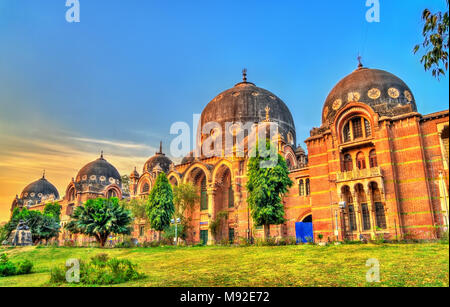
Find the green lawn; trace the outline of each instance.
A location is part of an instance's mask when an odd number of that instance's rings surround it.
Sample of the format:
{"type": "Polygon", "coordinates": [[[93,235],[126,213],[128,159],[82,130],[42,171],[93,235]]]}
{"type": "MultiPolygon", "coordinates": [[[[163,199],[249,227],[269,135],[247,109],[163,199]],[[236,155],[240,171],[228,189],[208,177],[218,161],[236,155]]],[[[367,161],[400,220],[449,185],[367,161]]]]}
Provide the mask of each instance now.
{"type": "Polygon", "coordinates": [[[127,283],[119,286],[444,286],[449,287],[449,245],[431,243],[429,244],[343,245],[322,247],[311,245],[268,247],[171,247],[122,249],[26,247],[22,248],[9,248],[0,247],[0,253],[6,252],[12,261],[28,259],[35,263],[34,274],[9,277],[0,277],[0,286],[48,286],[50,268],[63,265],[68,258],[81,258],[86,259],[96,254],[106,252],[112,257],[127,258],[138,264],[138,270],[146,274],[144,279],[127,283]],[[377,258],[380,263],[381,283],[367,283],[365,275],[368,269],[365,265],[368,258],[377,258]]]}

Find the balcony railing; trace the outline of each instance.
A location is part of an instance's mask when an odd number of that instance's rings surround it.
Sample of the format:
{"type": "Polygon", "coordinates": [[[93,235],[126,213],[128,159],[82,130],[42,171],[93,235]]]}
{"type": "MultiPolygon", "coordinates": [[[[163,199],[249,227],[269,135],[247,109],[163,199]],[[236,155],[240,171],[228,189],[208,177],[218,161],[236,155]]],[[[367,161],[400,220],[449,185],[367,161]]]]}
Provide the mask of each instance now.
{"type": "Polygon", "coordinates": [[[375,177],[381,177],[382,173],[380,167],[372,167],[374,168],[362,169],[355,169],[351,171],[345,172],[338,172],[337,175],[337,182],[348,181],[356,180],[375,177]]]}

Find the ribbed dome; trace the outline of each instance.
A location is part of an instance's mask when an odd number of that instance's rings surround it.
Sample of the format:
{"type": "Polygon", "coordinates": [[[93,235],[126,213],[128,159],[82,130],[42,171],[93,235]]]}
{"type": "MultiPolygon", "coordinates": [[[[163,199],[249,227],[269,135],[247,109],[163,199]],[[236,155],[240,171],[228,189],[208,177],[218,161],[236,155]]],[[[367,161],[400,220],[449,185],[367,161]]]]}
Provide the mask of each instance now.
{"type": "Polygon", "coordinates": [[[34,200],[39,200],[43,197],[47,198],[53,196],[54,200],[59,199],[59,194],[55,186],[52,184],[43,176],[42,178],[26,186],[23,190],[21,194],[21,198],[25,200],[33,199],[34,200]]]}
{"type": "Polygon", "coordinates": [[[270,121],[278,123],[281,135],[291,144],[296,144],[296,133],[293,118],[288,108],[283,101],[272,93],[264,89],[257,87],[253,83],[247,82],[244,74],[244,82],[238,83],[232,88],[221,93],[210,102],[204,109],[201,115],[201,127],[210,122],[218,122],[222,127],[223,133],[226,129],[225,122],[234,123],[239,122],[243,124],[248,122],[255,123],[263,122],[266,118],[266,107],[270,108],[268,113],[270,121]]]}
{"type": "Polygon", "coordinates": [[[121,185],[121,177],[119,173],[115,167],[104,159],[102,154],[100,158],[85,165],[78,173],[76,178],[76,182],[94,181],[100,183],[104,185],[108,185],[113,183],[121,185]]]}
{"type": "Polygon", "coordinates": [[[398,77],[388,72],[382,70],[365,68],[360,65],[360,67],[337,83],[328,96],[325,102],[322,115],[323,123],[331,123],[339,110],[350,102],[362,102],[372,107],[380,116],[393,116],[418,110],[410,88],[398,77]]]}
{"type": "Polygon", "coordinates": [[[147,172],[146,171],[150,172],[154,171],[152,170],[159,165],[164,172],[167,173],[169,172],[172,161],[162,153],[160,152],[158,153],[157,153],[146,161],[143,168],[143,172],[147,172]]]}

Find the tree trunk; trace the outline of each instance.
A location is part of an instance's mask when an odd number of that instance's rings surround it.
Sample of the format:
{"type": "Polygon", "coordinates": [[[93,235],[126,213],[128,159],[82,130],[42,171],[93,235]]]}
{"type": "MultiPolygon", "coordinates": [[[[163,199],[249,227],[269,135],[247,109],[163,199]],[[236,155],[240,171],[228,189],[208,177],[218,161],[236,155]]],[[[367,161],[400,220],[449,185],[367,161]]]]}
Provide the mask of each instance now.
{"type": "Polygon", "coordinates": [[[263,238],[265,241],[269,239],[270,237],[270,225],[268,224],[266,224],[262,227],[264,227],[264,234],[263,238]]]}
{"type": "Polygon", "coordinates": [[[161,230],[159,230],[158,233],[158,241],[160,244],[161,240],[161,230]]]}

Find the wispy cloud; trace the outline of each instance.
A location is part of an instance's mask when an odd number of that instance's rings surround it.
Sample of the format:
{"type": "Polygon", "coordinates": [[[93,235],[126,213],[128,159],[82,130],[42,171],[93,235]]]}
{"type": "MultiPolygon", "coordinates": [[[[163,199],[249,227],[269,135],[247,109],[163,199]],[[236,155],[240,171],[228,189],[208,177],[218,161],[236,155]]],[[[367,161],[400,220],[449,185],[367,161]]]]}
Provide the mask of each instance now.
{"type": "Polygon", "coordinates": [[[137,144],[129,143],[117,142],[113,141],[96,139],[86,138],[72,137],[71,139],[78,141],[90,143],[99,144],[104,144],[118,147],[122,148],[135,149],[143,149],[152,150],[155,149],[151,147],[143,144],[137,144]]]}

